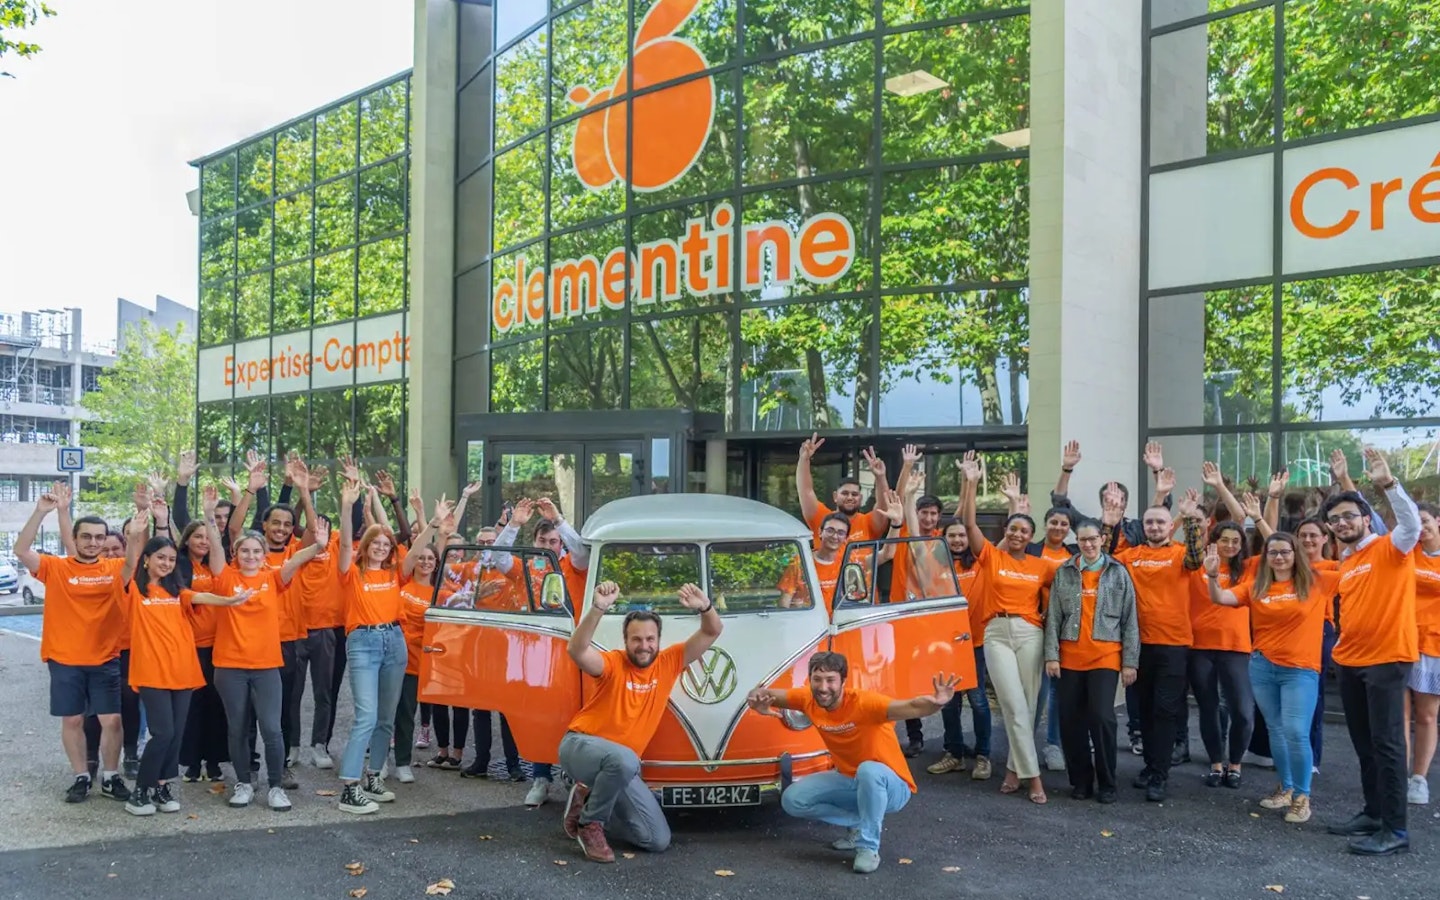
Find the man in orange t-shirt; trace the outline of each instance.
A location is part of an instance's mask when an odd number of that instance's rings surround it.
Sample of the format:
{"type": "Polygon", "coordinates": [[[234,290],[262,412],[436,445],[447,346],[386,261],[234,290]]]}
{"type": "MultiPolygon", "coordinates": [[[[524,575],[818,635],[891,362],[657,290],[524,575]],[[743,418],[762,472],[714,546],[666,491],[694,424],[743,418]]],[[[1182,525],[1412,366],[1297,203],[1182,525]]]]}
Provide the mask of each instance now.
{"type": "Polygon", "coordinates": [[[625,647],[602,652],[591,644],[594,633],[603,617],[619,598],[619,587],[611,581],[596,586],[589,611],[581,618],[569,642],[569,654],[585,675],[597,680],[592,695],[573,719],[559,749],[559,762],[575,781],[563,816],[566,834],[577,839],[589,860],[611,863],[615,857],[606,839],[607,830],[641,849],[656,853],[668,848],[671,833],[658,801],[640,778],[641,754],[652,738],[666,709],[669,695],[685,667],[701,658],[722,633],[723,623],[711,600],[694,584],[681,585],[676,596],[681,605],[700,614],[700,626],[685,642],[660,649],[661,621],[657,613],[641,610],[628,611],[621,626],[625,647]]]}
{"type": "Polygon", "coordinates": [[[1415,579],[1416,567],[1413,551],[1421,535],[1418,507],[1392,475],[1383,455],[1369,447],[1364,452],[1368,477],[1376,488],[1385,494],[1395,518],[1395,529],[1383,537],[1372,533],[1371,507],[1358,492],[1347,491],[1329,497],[1321,512],[1342,547],[1339,566],[1338,641],[1333,652],[1347,727],[1359,760],[1365,805],[1361,812],[1345,822],[1329,825],[1329,833],[1352,836],[1348,850],[1361,855],[1387,855],[1408,850],[1407,813],[1407,753],[1405,703],[1408,676],[1419,657],[1415,579]]]}
{"type": "MultiPolygon", "coordinates": [[[[815,493],[810,461],[826,440],[816,435],[801,443],[796,472],[797,491],[803,519],[812,530],[818,543],[822,526],[827,517],[837,512],[846,516],[850,527],[849,541],[875,540],[887,536],[888,522],[885,515],[877,510],[866,513],[859,512],[864,498],[859,480],[848,476],[843,478],[831,496],[836,508],[830,507],[819,501],[815,493]]],[[[875,495],[880,497],[888,486],[885,482],[883,463],[878,462],[871,450],[866,456],[868,466],[877,476],[875,495]]]]}
{"type": "Polygon", "coordinates": [[[771,715],[773,706],[802,712],[818,730],[836,768],[832,771],[814,774],[792,784],[782,795],[782,807],[791,815],[847,827],[847,836],[832,843],[833,849],[854,851],[853,870],[862,873],[874,872],[879,864],[879,843],[885,815],[900,811],[917,789],[891,722],[934,715],[954,697],[957,678],[938,675],[934,678],[935,694],[900,702],[873,691],[845,689],[849,662],[842,653],[820,652],[811,656],[808,665],[809,687],[784,690],[757,688],[746,698],[753,711],[771,715]]]}

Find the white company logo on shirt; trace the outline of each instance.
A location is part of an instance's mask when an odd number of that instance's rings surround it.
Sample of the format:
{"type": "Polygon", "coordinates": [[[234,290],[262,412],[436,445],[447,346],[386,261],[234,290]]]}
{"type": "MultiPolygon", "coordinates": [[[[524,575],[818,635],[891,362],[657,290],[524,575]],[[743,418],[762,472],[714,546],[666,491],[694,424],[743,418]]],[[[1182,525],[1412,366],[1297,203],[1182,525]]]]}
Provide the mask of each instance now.
{"type": "Polygon", "coordinates": [[[1168,568],[1173,566],[1173,559],[1139,559],[1131,561],[1130,565],[1137,568],[1168,568]]]}
{"type": "Polygon", "coordinates": [[[1294,592],[1288,592],[1283,594],[1269,595],[1261,598],[1260,602],[1267,605],[1275,603],[1299,602],[1299,598],[1294,592]]]}
{"type": "Polygon", "coordinates": [[[73,586],[88,585],[112,585],[115,581],[115,576],[111,575],[104,576],[73,576],[68,579],[68,583],[73,586]]]}
{"type": "Polygon", "coordinates": [[[820,724],[816,725],[817,729],[830,733],[841,734],[851,733],[857,729],[857,725],[852,722],[841,723],[824,725],[820,724]]]}
{"type": "Polygon", "coordinates": [[[180,604],[180,599],[177,597],[144,597],[141,601],[141,605],[148,606],[171,606],[180,604]]]}
{"type": "Polygon", "coordinates": [[[1041,577],[1034,574],[1015,570],[1005,569],[996,570],[998,575],[1036,583],[1041,582],[1041,577]]]}
{"type": "Polygon", "coordinates": [[[628,690],[639,693],[648,693],[654,691],[657,686],[655,682],[637,682],[626,680],[626,686],[628,690]]]}
{"type": "Polygon", "coordinates": [[[1363,563],[1341,573],[1340,583],[1345,583],[1353,578],[1370,573],[1372,566],[1370,563],[1363,563]]]}
{"type": "Polygon", "coordinates": [[[395,589],[397,584],[394,580],[380,583],[365,582],[363,589],[368,592],[375,591],[382,591],[395,589]]]}

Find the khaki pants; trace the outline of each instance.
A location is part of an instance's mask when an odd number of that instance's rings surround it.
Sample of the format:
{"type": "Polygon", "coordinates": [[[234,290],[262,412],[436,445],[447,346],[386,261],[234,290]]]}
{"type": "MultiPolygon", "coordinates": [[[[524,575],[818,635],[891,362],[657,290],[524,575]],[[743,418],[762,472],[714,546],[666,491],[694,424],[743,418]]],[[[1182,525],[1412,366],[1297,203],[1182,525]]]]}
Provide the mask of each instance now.
{"type": "Polygon", "coordinates": [[[994,617],[986,624],[984,644],[987,674],[994,688],[1004,721],[1008,747],[1007,770],[1015,772],[1022,780],[1040,776],[1033,729],[1037,700],[1043,675],[1044,630],[1018,617],[994,617]]]}

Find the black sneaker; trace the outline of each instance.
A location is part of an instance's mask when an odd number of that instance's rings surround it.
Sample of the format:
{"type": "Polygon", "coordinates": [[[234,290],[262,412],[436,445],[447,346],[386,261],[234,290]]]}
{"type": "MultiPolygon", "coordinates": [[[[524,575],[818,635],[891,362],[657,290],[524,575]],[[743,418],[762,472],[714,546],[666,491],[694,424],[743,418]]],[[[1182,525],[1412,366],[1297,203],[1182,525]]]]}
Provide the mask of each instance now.
{"type": "Polygon", "coordinates": [[[1165,779],[1158,776],[1153,776],[1148,784],[1145,797],[1148,802],[1162,802],[1166,799],[1167,793],[1167,783],[1165,779]]]}
{"type": "Polygon", "coordinates": [[[78,803],[87,801],[92,782],[89,777],[82,775],[77,775],[65,794],[65,803],[78,803]]]}
{"type": "Polygon", "coordinates": [[[1172,750],[1171,763],[1174,767],[1191,761],[1191,756],[1188,742],[1175,744],[1172,750]]]}
{"type": "Polygon", "coordinates": [[[488,763],[482,765],[479,761],[477,761],[459,771],[459,775],[463,778],[489,779],[488,767],[488,763]]]}
{"type": "Polygon", "coordinates": [[[223,771],[218,763],[208,763],[206,770],[206,780],[213,782],[224,782],[225,779],[223,771]]]}
{"type": "Polygon", "coordinates": [[[526,781],[526,779],[522,769],[517,765],[508,768],[508,774],[510,782],[520,783],[526,781]]]}
{"type": "Polygon", "coordinates": [[[151,801],[159,812],[170,813],[179,812],[181,807],[178,801],[172,794],[169,783],[158,786],[151,794],[151,801]]]}
{"type": "Polygon", "coordinates": [[[194,765],[186,768],[182,778],[185,783],[199,783],[202,779],[202,775],[200,766],[194,765]]]}
{"type": "Polygon", "coordinates": [[[1137,789],[1144,789],[1148,788],[1153,772],[1148,766],[1143,769],[1132,782],[1132,786],[1137,789]]]}
{"type": "Polygon", "coordinates": [[[1118,801],[1117,794],[1114,789],[1106,788],[1100,789],[1096,798],[1099,803],[1104,804],[1112,804],[1118,801]]]}
{"type": "Polygon", "coordinates": [[[340,810],[354,814],[372,814],[380,811],[377,803],[363,792],[359,783],[347,783],[344,788],[338,805],[340,810]]]}
{"type": "Polygon", "coordinates": [[[101,795],[119,801],[127,801],[131,795],[131,791],[126,785],[121,775],[117,773],[101,783],[101,795]]]}
{"type": "Polygon", "coordinates": [[[156,812],[156,807],[150,800],[147,788],[137,788],[130,795],[125,804],[126,812],[136,816],[153,816],[156,812]]]}
{"type": "Polygon", "coordinates": [[[909,758],[913,758],[921,754],[924,750],[924,739],[915,739],[909,741],[903,751],[905,757],[909,758]]]}

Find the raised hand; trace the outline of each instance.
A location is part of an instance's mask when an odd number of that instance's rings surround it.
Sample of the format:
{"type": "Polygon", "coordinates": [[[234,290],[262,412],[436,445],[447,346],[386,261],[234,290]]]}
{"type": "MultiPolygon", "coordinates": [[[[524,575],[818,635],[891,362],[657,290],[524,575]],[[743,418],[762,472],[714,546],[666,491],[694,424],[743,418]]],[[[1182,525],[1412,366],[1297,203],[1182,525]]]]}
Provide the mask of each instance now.
{"type": "Polygon", "coordinates": [[[219,499],[218,489],[213,485],[206,484],[202,490],[202,510],[205,522],[213,522],[214,520],[219,499]]]}
{"type": "Polygon", "coordinates": [[[147,481],[143,480],[139,480],[135,484],[132,494],[132,500],[134,507],[138,510],[144,511],[148,510],[151,502],[151,488],[147,481]]]}
{"type": "Polygon", "coordinates": [[[248,451],[246,467],[248,471],[248,490],[252,493],[257,492],[268,484],[267,463],[253,451],[248,451]]]}
{"type": "Polygon", "coordinates": [[[480,491],[482,486],[480,482],[477,481],[468,483],[463,489],[461,495],[462,499],[467,500],[480,491]]]}
{"type": "Polygon", "coordinates": [[[981,466],[980,459],[974,450],[966,452],[961,460],[955,462],[962,475],[967,481],[978,482],[981,476],[981,466]]]}
{"type": "Polygon", "coordinates": [[[304,460],[297,453],[292,451],[287,457],[285,464],[285,477],[293,484],[299,486],[303,489],[314,489],[309,487],[311,474],[309,469],[304,460]]]}
{"type": "Polygon", "coordinates": [[[902,449],[902,462],[911,464],[913,466],[923,458],[923,454],[915,444],[906,444],[902,449]]]}
{"type": "Polygon", "coordinates": [[[322,548],[328,546],[331,526],[325,519],[317,516],[314,524],[312,527],[315,543],[322,548]]]}
{"type": "Polygon", "coordinates": [[[892,488],[877,492],[875,500],[874,510],[887,517],[893,525],[898,526],[903,522],[903,508],[898,494],[892,488]]]}
{"type": "Polygon", "coordinates": [[[329,474],[328,467],[321,465],[311,469],[308,478],[308,488],[312,493],[319,490],[324,485],[325,481],[329,474]]]}
{"type": "Polygon", "coordinates": [[[1155,475],[1157,492],[1166,493],[1170,493],[1175,489],[1176,481],[1176,475],[1172,468],[1164,467],[1155,475]]]}
{"type": "Polygon", "coordinates": [[[1279,499],[1282,495],[1289,482],[1290,476],[1287,468],[1284,468],[1273,474],[1268,489],[1268,496],[1273,499],[1279,499]]]}
{"type": "Polygon", "coordinates": [[[1062,467],[1066,469],[1074,469],[1081,461],[1081,451],[1079,441],[1071,440],[1064,445],[1062,449],[1062,467]]]}
{"type": "Polygon", "coordinates": [[[956,685],[961,681],[958,675],[948,675],[944,673],[938,673],[933,677],[932,682],[934,692],[931,698],[937,705],[943,707],[954,697],[956,685]]]}
{"type": "Polygon", "coordinates": [[[35,505],[36,509],[44,513],[48,513],[59,508],[61,504],[55,493],[51,492],[44,492],[37,497],[35,505]]]}
{"type": "Polygon", "coordinates": [[[700,611],[712,606],[708,597],[696,584],[686,583],[680,587],[677,593],[677,598],[681,605],[695,611],[700,611]]]}
{"type": "Polygon", "coordinates": [[[139,512],[130,520],[125,530],[126,542],[133,542],[138,541],[142,543],[146,540],[150,524],[148,514],[139,512]]]}
{"type": "Polygon", "coordinates": [[[167,502],[160,496],[154,496],[152,500],[149,511],[155,523],[157,528],[164,528],[168,526],[170,519],[170,515],[167,502]]]}
{"type": "Polygon", "coordinates": [[[72,500],[72,491],[69,482],[64,480],[58,480],[53,483],[50,493],[54,496],[59,507],[68,509],[72,500]]]}
{"type": "Polygon", "coordinates": [[[424,502],[418,486],[411,486],[409,497],[409,504],[412,510],[416,513],[417,519],[423,521],[425,517],[425,511],[424,502]]]}
{"type": "Polygon", "coordinates": [[[145,477],[151,487],[152,495],[163,495],[167,486],[167,479],[165,475],[159,472],[152,472],[145,477]]]}
{"type": "Polygon", "coordinates": [[[1380,451],[1374,448],[1366,447],[1363,452],[1367,476],[1373,484],[1382,489],[1387,489],[1395,480],[1391,473],[1388,461],[1380,451]]]}
{"type": "Polygon", "coordinates": [[[257,593],[252,589],[242,588],[237,589],[235,593],[228,597],[225,605],[232,606],[242,605],[257,593]]]}
{"type": "Polygon", "coordinates": [[[543,497],[535,502],[535,507],[543,518],[558,523],[563,517],[551,498],[547,497],[543,497]]]}
{"type": "Polygon", "coordinates": [[[1253,520],[1258,521],[1263,517],[1262,506],[1259,499],[1254,493],[1246,492],[1241,498],[1241,505],[1244,512],[1247,517],[1253,520]]]}
{"type": "Polygon", "coordinates": [[[1125,498],[1117,483],[1112,481],[1107,484],[1102,493],[1102,521],[1106,524],[1113,526],[1118,525],[1123,519],[1125,507],[1125,498]]]}
{"type": "Polygon", "coordinates": [[[229,494],[229,498],[232,503],[238,503],[242,490],[239,484],[234,478],[228,477],[221,477],[220,484],[226,488],[229,494]]]}
{"type": "Polygon", "coordinates": [[[1331,451],[1329,462],[1332,478],[1337,481],[1342,480],[1348,475],[1348,460],[1344,452],[1337,448],[1331,451]]]}
{"type": "Polygon", "coordinates": [[[1032,507],[1029,495],[1021,493],[1015,502],[1015,510],[1017,514],[1031,515],[1032,511],[1032,507]]]}
{"type": "Polygon", "coordinates": [[[1218,490],[1223,487],[1223,476],[1218,466],[1213,462],[1207,460],[1202,463],[1202,481],[1207,485],[1218,490]]]}
{"type": "Polygon", "coordinates": [[[906,495],[911,498],[917,497],[923,491],[925,483],[925,472],[920,469],[912,469],[905,486],[906,495]]]}
{"type": "Polygon", "coordinates": [[[799,459],[807,461],[811,460],[817,451],[823,446],[825,439],[818,436],[818,433],[812,433],[812,437],[802,442],[799,451],[799,459]]]}
{"type": "Polygon", "coordinates": [[[179,456],[176,478],[177,484],[184,485],[189,484],[198,470],[197,455],[194,450],[185,450],[179,456]]]}
{"type": "Polygon", "coordinates": [[[341,491],[341,515],[350,515],[349,510],[359,499],[361,492],[361,486],[357,480],[346,479],[341,491]]]}
{"type": "Polygon", "coordinates": [[[605,581],[598,584],[592,595],[592,608],[602,613],[608,612],[618,600],[621,593],[618,586],[614,581],[605,581]]]}
{"type": "Polygon", "coordinates": [[[1157,441],[1151,441],[1146,444],[1143,457],[1144,462],[1152,471],[1164,469],[1163,445],[1157,441]]]}
{"type": "Polygon", "coordinates": [[[353,457],[346,456],[341,459],[341,471],[344,478],[348,480],[358,483],[363,481],[363,474],[360,470],[353,457]]]}
{"type": "Polygon", "coordinates": [[[863,459],[867,467],[878,480],[884,478],[887,472],[885,462],[875,454],[873,447],[866,447],[861,454],[863,459]]]}
{"type": "Polygon", "coordinates": [[[1190,487],[1176,505],[1181,517],[1191,519],[1200,518],[1200,495],[1196,489],[1190,487]]]}
{"type": "MultiPolygon", "coordinates": [[[[447,499],[446,495],[442,494],[435,504],[434,519],[441,520],[448,518],[453,515],[454,504],[447,499]]],[[[424,518],[422,510],[420,518],[424,518]]]]}
{"type": "Polygon", "coordinates": [[[750,709],[761,715],[773,715],[773,699],[768,689],[762,686],[754,689],[747,695],[746,702],[750,709]]]}
{"type": "Polygon", "coordinates": [[[1212,543],[1207,546],[1203,560],[1203,567],[1206,574],[1212,576],[1217,576],[1219,572],[1220,558],[1218,552],[1218,548],[1216,544],[1212,543]]]}
{"type": "Polygon", "coordinates": [[[1002,478],[999,490],[1002,496],[1013,502],[1018,501],[1021,493],[1020,479],[1017,473],[1012,471],[1008,473],[1002,478]]]}
{"type": "Polygon", "coordinates": [[[509,524],[512,524],[518,527],[524,527],[533,516],[535,509],[535,502],[528,499],[522,499],[516,502],[512,508],[509,524]]]}
{"type": "Polygon", "coordinates": [[[375,472],[375,484],[379,494],[388,499],[392,499],[396,496],[396,491],[393,479],[387,469],[382,468],[375,472]]]}

